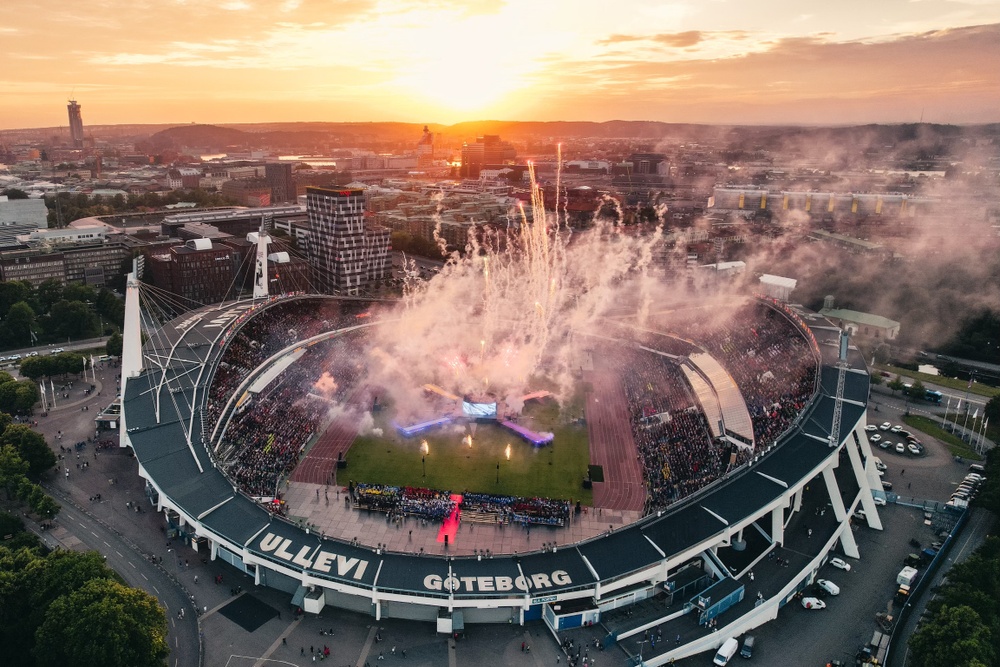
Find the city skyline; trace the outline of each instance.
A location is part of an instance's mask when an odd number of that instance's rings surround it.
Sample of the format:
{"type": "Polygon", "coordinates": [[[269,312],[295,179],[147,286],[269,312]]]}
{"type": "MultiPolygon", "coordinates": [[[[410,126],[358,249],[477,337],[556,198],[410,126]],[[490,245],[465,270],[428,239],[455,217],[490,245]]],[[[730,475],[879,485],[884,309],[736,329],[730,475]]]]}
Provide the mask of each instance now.
{"type": "Polygon", "coordinates": [[[87,124],[154,123],[221,123],[361,120],[452,123],[467,120],[626,120],[750,124],[848,124],[874,122],[978,123],[1000,121],[1000,3],[981,0],[943,0],[792,4],[783,0],[696,3],[631,0],[616,4],[614,13],[596,0],[545,3],[438,0],[432,2],[353,0],[321,5],[304,0],[154,1],[127,3],[116,0],[68,8],[51,0],[16,1],[0,33],[0,55],[13,66],[0,80],[0,129],[66,126],[65,102],[74,97],[86,108],[87,124]]]}

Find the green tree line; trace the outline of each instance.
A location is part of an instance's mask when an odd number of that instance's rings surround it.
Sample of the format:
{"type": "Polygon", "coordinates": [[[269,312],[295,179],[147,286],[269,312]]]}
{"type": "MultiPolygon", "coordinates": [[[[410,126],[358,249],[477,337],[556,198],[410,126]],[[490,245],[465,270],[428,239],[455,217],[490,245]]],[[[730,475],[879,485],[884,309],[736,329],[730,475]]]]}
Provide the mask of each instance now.
{"type": "Polygon", "coordinates": [[[96,290],[90,286],[79,284],[63,284],[55,280],[49,280],[36,287],[25,281],[7,281],[0,284],[0,349],[12,349],[30,347],[39,344],[64,342],[70,339],[82,339],[100,336],[108,329],[122,326],[124,319],[124,301],[106,288],[96,290]]]}
{"type": "Polygon", "coordinates": [[[84,667],[151,667],[164,665],[168,653],[166,616],[156,599],[143,591],[126,586],[120,576],[105,565],[103,557],[95,552],[81,553],[63,550],[47,552],[34,535],[28,534],[19,518],[0,512],[0,532],[11,537],[0,545],[0,643],[3,647],[4,664],[24,666],[73,665],[84,667]]]}
{"type": "Polygon", "coordinates": [[[200,207],[229,206],[235,204],[232,200],[219,194],[200,189],[194,189],[186,191],[178,191],[165,194],[149,193],[131,195],[117,194],[113,196],[89,195],[85,193],[61,192],[44,197],[48,209],[47,218],[50,227],[65,225],[80,218],[128,213],[153,211],[169,205],[185,202],[193,203],[200,207]]]}
{"type": "MultiPolygon", "coordinates": [[[[929,617],[910,638],[910,666],[915,667],[937,667],[941,665],[956,667],[985,667],[998,664],[1000,657],[1000,570],[1000,538],[992,534],[968,559],[953,566],[927,607],[929,617]]],[[[988,455],[986,465],[986,478],[974,503],[1000,517],[1000,451],[993,449],[988,455]]]]}

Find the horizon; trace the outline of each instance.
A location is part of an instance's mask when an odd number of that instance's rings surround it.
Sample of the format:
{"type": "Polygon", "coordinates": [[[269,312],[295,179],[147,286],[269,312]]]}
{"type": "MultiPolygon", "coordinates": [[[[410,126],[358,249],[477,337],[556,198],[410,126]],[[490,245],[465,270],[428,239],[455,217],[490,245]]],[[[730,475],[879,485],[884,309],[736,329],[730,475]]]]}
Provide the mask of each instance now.
{"type": "Polygon", "coordinates": [[[973,0],[887,0],[881,3],[792,3],[787,0],[695,3],[624,0],[612,13],[598,0],[544,3],[474,0],[346,0],[333,6],[315,6],[308,0],[173,0],[157,3],[156,28],[149,28],[150,6],[111,0],[86,8],[66,7],[53,0],[14,0],[10,17],[0,31],[0,54],[13,65],[0,82],[0,130],[66,128],[66,102],[75,98],[82,106],[84,126],[213,124],[220,125],[296,122],[404,122],[454,125],[466,118],[506,118],[513,122],[604,122],[615,120],[707,125],[810,126],[917,123],[972,125],[1000,121],[1000,2],[973,0]],[[303,114],[320,120],[298,121],[303,114]]]}

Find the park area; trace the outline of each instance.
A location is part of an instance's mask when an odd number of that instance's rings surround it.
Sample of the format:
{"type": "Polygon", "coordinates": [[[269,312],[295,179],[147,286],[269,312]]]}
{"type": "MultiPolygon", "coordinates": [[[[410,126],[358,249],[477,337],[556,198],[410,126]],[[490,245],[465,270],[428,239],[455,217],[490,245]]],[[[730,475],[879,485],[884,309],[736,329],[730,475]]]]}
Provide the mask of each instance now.
{"type": "MultiPolygon", "coordinates": [[[[398,434],[392,424],[390,405],[376,415],[376,429],[382,429],[382,435],[368,434],[357,438],[347,454],[348,469],[338,477],[343,485],[349,479],[358,483],[421,487],[458,493],[468,491],[527,497],[540,497],[578,501],[585,505],[592,504],[592,491],[581,487],[589,464],[589,446],[586,425],[563,419],[559,405],[552,400],[527,404],[519,422],[537,431],[551,431],[555,436],[553,444],[537,448],[496,423],[484,422],[453,423],[444,425],[410,438],[398,434]],[[421,449],[426,440],[426,455],[421,449]]],[[[569,407],[564,414],[581,414],[578,406],[575,412],[569,407]]]]}

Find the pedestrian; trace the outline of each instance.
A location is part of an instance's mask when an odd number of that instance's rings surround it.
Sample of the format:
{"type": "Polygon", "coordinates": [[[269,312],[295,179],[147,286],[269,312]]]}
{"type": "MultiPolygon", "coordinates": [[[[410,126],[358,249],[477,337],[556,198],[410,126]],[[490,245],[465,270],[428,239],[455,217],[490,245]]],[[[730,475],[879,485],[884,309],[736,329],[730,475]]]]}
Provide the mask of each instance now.
{"type": "Polygon", "coordinates": [[[396,647],[394,644],[391,650],[391,655],[395,655],[396,651],[396,647]]]}
{"type": "Polygon", "coordinates": [[[901,476],[904,475],[905,475],[905,469],[902,469],[901,472],[901,476]]]}
{"type": "Polygon", "coordinates": [[[198,583],[198,577],[196,574],[193,579],[195,585],[196,584],[198,583]]]}
{"type": "Polygon", "coordinates": [[[300,656],[304,656],[304,647],[300,647],[300,656]]]}
{"type": "Polygon", "coordinates": [[[525,642],[522,642],[521,645],[521,652],[525,652],[525,642]]]}
{"type": "Polygon", "coordinates": [[[287,645],[287,639],[284,637],[282,637],[282,645],[287,645]]]}
{"type": "Polygon", "coordinates": [[[754,572],[751,570],[749,573],[749,579],[752,583],[754,581],[755,577],[754,572]]]}

